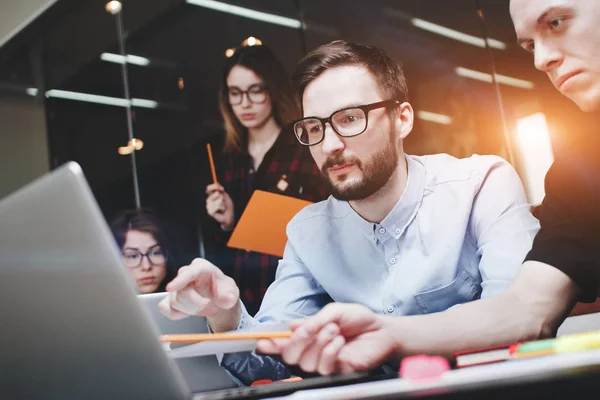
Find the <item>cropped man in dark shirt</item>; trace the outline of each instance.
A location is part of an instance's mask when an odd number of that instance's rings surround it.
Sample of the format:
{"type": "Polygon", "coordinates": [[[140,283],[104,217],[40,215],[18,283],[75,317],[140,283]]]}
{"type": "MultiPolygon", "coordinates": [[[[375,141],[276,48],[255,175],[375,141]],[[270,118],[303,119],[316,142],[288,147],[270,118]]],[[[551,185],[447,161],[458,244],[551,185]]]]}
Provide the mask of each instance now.
{"type": "MultiPolygon", "coordinates": [[[[592,137],[590,140],[574,141],[556,154],[556,160],[546,176],[546,195],[540,211],[541,229],[526,260],[540,262],[554,267],[566,274],[581,291],[581,301],[594,301],[599,293],[600,281],[600,149],[594,145],[598,141],[592,137]]],[[[520,45],[534,55],[536,68],[547,73],[554,86],[564,95],[576,103],[583,111],[596,112],[600,109],[600,36],[596,23],[600,17],[600,5],[597,1],[575,0],[566,1],[550,0],[512,0],[511,11],[520,45]]]]}
{"type": "MultiPolygon", "coordinates": [[[[581,141],[576,146],[567,146],[556,154],[556,160],[546,176],[546,195],[540,211],[541,228],[519,274],[507,291],[498,296],[461,305],[440,313],[410,317],[392,317],[376,315],[364,307],[350,304],[330,304],[314,316],[292,323],[294,333],[290,339],[263,340],[258,343],[258,350],[270,354],[280,354],[288,364],[297,364],[305,370],[328,374],[339,371],[348,372],[372,368],[390,357],[398,358],[406,355],[424,353],[450,355],[455,351],[552,336],[577,301],[594,301],[600,288],[600,147],[594,145],[596,139],[581,141]]],[[[533,54],[535,67],[546,73],[556,88],[586,112],[600,112],[600,2],[589,0],[510,0],[510,10],[520,45],[533,54]]]]}

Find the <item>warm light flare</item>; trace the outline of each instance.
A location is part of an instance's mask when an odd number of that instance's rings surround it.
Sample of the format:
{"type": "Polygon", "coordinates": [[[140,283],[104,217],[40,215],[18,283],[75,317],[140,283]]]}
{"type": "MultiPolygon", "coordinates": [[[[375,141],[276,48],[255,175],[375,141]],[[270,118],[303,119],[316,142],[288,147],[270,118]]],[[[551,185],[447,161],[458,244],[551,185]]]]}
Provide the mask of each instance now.
{"type": "Polygon", "coordinates": [[[128,146],[130,146],[134,148],[136,150],[140,150],[143,148],[144,144],[142,140],[136,138],[133,138],[128,142],[128,146]]]}
{"type": "Polygon", "coordinates": [[[554,160],[551,142],[547,124],[544,114],[540,112],[518,119],[517,124],[517,140],[520,157],[520,163],[522,167],[522,175],[527,193],[528,201],[535,205],[540,204],[545,196],[544,181],[547,172],[554,160]]]}
{"type": "Polygon", "coordinates": [[[121,155],[127,155],[131,154],[134,150],[135,149],[131,146],[122,146],[118,148],[118,153],[121,155]]]}
{"type": "Polygon", "coordinates": [[[105,7],[106,11],[113,15],[117,14],[118,13],[122,10],[122,3],[119,1],[114,0],[108,2],[105,7]]]}

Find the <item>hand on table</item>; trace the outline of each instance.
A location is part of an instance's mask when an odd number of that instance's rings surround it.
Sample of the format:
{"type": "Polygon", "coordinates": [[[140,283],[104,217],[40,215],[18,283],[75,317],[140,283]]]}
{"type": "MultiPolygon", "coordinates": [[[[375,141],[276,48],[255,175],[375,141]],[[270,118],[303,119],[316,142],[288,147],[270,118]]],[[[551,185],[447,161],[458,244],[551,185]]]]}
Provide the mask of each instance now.
{"type": "Polygon", "coordinates": [[[392,335],[390,326],[386,324],[384,317],[374,313],[366,307],[354,304],[333,303],[328,305],[315,315],[291,322],[292,336],[288,339],[280,339],[260,340],[257,345],[257,350],[266,354],[280,354],[285,362],[292,365],[298,365],[307,372],[317,372],[322,375],[329,375],[335,373],[347,373],[368,370],[378,366],[384,362],[388,357],[396,352],[396,345],[392,335]]]}

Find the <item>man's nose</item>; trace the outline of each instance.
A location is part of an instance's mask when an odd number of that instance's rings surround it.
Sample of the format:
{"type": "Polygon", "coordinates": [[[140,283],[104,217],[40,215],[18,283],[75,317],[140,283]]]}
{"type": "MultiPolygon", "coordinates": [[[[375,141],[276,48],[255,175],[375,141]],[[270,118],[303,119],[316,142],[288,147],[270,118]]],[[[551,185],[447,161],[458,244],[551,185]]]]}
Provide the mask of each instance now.
{"type": "Polygon", "coordinates": [[[334,154],[341,151],[345,148],[345,144],[344,140],[341,136],[336,133],[329,123],[325,123],[324,138],[321,144],[323,153],[328,154],[334,154]]]}
{"type": "Polygon", "coordinates": [[[539,40],[535,43],[534,54],[534,61],[535,67],[539,70],[544,72],[548,72],[555,68],[561,64],[563,59],[563,55],[561,51],[554,45],[547,41],[539,40]]]}

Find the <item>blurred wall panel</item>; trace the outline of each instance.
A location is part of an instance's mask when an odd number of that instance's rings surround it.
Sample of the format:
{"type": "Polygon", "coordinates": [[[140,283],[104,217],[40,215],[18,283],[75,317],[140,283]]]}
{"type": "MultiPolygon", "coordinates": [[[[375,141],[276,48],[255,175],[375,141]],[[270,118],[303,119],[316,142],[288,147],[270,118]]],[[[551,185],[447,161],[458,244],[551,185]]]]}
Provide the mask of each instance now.
{"type": "Polygon", "coordinates": [[[49,170],[45,115],[44,107],[35,104],[34,99],[17,99],[0,97],[0,198],[5,196],[43,174],[49,170]]]}

